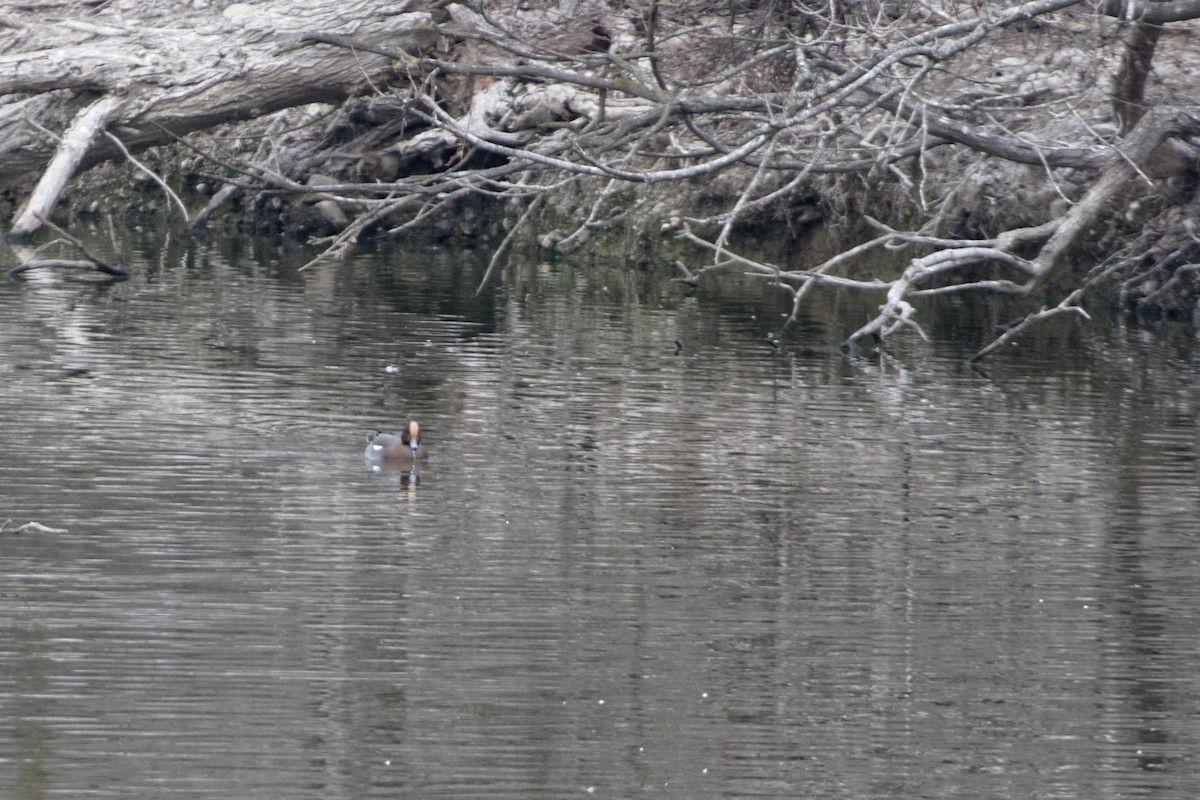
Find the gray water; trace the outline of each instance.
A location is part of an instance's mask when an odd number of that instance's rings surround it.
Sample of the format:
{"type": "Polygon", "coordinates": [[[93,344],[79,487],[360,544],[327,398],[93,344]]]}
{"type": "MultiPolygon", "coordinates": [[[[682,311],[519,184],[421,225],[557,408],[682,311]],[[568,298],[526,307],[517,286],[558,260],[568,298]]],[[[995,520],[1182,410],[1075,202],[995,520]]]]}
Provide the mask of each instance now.
{"type": "Polygon", "coordinates": [[[773,348],[762,341],[781,310],[758,292],[688,295],[677,283],[583,263],[522,263],[477,297],[480,258],[450,249],[386,250],[297,274],[306,255],[258,242],[174,243],[149,236],[134,244],[135,279],[113,285],[51,272],[0,284],[0,518],[55,529],[0,534],[0,798],[707,798],[1193,798],[1200,781],[1200,527],[1196,347],[1188,330],[1052,324],[976,373],[961,364],[987,333],[986,313],[965,305],[879,359],[849,359],[819,349],[847,332],[808,319],[773,348]],[[365,433],[418,419],[432,455],[416,476],[364,467],[365,433]]]}

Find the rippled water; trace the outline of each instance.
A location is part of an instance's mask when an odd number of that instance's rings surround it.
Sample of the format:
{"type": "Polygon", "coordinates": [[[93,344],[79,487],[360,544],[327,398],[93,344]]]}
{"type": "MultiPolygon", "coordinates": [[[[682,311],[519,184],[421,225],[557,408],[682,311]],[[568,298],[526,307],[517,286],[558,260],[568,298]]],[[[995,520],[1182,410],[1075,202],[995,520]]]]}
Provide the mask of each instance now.
{"type": "Polygon", "coordinates": [[[761,340],[777,310],[751,296],[728,301],[594,265],[529,264],[477,297],[478,258],[448,250],[370,253],[343,265],[296,273],[302,254],[234,242],[205,247],[145,240],[133,280],[109,286],[49,273],[0,286],[0,520],[37,521],[56,530],[0,534],[0,798],[513,798],[591,796],[842,798],[1189,798],[1200,783],[1200,542],[1196,354],[1191,339],[1119,329],[1051,327],[978,374],[960,366],[981,333],[946,321],[927,346],[910,337],[884,360],[849,360],[818,348],[845,334],[810,320],[775,350],[761,340]],[[365,433],[418,418],[433,455],[417,477],[364,468],[365,433]]]}

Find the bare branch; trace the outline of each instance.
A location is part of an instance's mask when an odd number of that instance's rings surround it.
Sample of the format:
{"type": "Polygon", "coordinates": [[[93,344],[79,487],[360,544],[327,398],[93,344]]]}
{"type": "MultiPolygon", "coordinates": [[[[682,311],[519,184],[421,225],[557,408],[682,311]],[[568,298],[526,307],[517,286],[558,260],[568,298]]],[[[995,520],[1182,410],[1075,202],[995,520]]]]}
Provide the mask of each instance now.
{"type": "Polygon", "coordinates": [[[132,155],[118,137],[105,130],[104,135],[115,144],[130,163],[156,183],[176,206],[180,210],[185,222],[190,222],[189,214],[183,202],[173,190],[167,185],[165,181],[132,155]]]}
{"type": "Polygon", "coordinates": [[[520,218],[493,253],[485,273],[476,290],[476,294],[480,293],[490,280],[500,261],[511,245],[520,229],[531,220],[548,195],[543,193],[537,195],[525,210],[520,218]]]}
{"type": "Polygon", "coordinates": [[[1075,313],[1086,319],[1091,319],[1087,313],[1078,303],[1082,295],[1082,290],[1078,289],[1072,292],[1057,305],[1048,309],[1043,307],[1040,311],[1028,315],[1017,324],[1009,328],[1000,336],[969,358],[967,363],[973,364],[979,361],[1019,336],[1030,327],[1045,320],[1064,313],[1075,313]]]}
{"type": "MultiPolygon", "coordinates": [[[[5,275],[10,278],[30,270],[42,268],[52,268],[100,272],[114,277],[125,278],[130,276],[124,265],[123,258],[114,264],[91,251],[82,241],[68,233],[48,219],[39,216],[38,221],[58,234],[61,239],[75,247],[85,256],[86,260],[50,259],[38,259],[28,260],[7,271],[5,275]]],[[[36,252],[40,253],[45,247],[41,247],[36,252]]]]}

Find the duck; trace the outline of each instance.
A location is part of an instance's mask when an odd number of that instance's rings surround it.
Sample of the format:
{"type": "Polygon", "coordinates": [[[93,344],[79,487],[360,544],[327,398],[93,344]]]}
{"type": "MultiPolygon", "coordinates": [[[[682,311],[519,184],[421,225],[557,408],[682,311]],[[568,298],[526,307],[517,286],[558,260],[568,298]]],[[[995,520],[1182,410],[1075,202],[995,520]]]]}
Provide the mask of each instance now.
{"type": "Polygon", "coordinates": [[[417,421],[409,421],[401,433],[393,433],[377,431],[368,435],[365,456],[369,461],[386,461],[391,462],[412,461],[429,457],[427,449],[420,441],[420,429],[417,421]]]}

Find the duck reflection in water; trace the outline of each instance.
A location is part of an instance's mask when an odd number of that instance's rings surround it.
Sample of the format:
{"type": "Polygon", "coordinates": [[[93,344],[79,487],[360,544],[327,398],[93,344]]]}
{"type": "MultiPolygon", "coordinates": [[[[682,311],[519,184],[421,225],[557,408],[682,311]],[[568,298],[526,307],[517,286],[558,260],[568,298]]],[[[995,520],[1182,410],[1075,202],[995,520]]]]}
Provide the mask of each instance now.
{"type": "Polygon", "coordinates": [[[385,469],[395,471],[405,471],[409,473],[407,483],[414,484],[418,481],[417,472],[417,462],[428,457],[427,447],[421,443],[420,430],[417,422],[410,420],[400,434],[378,431],[368,435],[366,449],[364,455],[368,468],[377,472],[385,469]]]}

